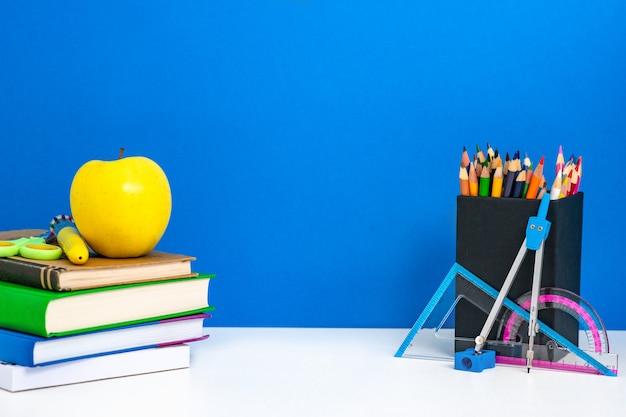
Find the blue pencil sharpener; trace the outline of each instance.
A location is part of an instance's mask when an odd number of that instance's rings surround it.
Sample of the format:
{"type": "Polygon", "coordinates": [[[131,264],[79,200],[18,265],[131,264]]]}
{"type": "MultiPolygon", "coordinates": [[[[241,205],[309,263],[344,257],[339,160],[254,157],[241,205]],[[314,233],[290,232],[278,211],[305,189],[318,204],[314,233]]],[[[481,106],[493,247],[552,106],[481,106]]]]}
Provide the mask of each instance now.
{"type": "Polygon", "coordinates": [[[482,372],[484,369],[495,368],[495,359],[496,355],[494,350],[485,350],[479,353],[476,352],[474,348],[469,348],[464,351],[456,352],[454,356],[454,369],[472,372],[482,372]]]}

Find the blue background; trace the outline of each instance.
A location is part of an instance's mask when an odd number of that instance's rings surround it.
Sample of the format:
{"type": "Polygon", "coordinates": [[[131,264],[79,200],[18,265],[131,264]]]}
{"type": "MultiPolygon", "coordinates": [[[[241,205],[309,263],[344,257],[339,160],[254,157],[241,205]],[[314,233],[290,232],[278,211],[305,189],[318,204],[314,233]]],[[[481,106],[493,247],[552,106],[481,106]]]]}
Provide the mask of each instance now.
{"type": "Polygon", "coordinates": [[[4,2],[0,8],[0,131],[3,180],[0,229],[46,227],[53,216],[69,212],[69,189],[75,171],[89,159],[116,159],[119,147],[126,147],[126,155],[145,155],[159,162],[169,177],[173,194],[173,216],[158,249],[196,255],[196,270],[219,274],[211,288],[211,302],[218,307],[211,322],[216,326],[410,327],[454,261],[458,168],[462,148],[490,143],[502,151],[525,151],[535,162],[545,154],[549,183],[558,147],[584,158],[582,188],[585,193],[581,294],[599,311],[609,329],[626,329],[624,268],[622,264],[625,232],[623,171],[626,131],[626,5],[623,1],[457,1],[207,0],[82,2],[72,1],[4,2]]]}

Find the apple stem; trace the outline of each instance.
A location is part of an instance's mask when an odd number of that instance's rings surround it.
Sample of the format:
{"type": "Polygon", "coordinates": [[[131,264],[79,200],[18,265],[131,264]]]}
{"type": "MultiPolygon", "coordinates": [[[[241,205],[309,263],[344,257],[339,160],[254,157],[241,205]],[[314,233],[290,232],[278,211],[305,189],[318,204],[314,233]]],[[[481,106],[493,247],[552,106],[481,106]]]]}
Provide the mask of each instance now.
{"type": "Polygon", "coordinates": [[[121,146],[119,154],[119,158],[117,159],[122,159],[124,150],[126,149],[122,147],[121,146]]]}

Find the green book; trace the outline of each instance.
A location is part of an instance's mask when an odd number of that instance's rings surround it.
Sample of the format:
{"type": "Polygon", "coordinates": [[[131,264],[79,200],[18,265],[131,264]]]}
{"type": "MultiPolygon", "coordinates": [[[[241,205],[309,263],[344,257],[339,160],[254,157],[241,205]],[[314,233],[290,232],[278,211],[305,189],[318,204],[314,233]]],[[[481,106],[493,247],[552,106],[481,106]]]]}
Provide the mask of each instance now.
{"type": "Polygon", "coordinates": [[[60,336],[182,316],[211,310],[208,300],[209,282],[215,275],[201,274],[196,277],[114,286],[67,292],[57,292],[44,290],[7,282],[0,282],[0,327],[44,337],[60,336]]]}

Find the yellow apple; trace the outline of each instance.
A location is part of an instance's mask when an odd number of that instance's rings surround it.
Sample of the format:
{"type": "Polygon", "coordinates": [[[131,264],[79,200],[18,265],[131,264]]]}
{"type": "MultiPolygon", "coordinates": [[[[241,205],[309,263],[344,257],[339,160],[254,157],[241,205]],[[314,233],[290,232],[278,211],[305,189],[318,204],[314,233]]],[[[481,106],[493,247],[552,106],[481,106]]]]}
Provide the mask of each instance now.
{"type": "Polygon", "coordinates": [[[171,191],[167,176],[159,165],[151,159],[141,156],[122,157],[123,148],[119,159],[110,161],[92,160],[81,166],[74,176],[70,191],[70,205],[73,218],[79,231],[85,240],[96,253],[111,258],[125,258],[142,256],[150,252],[157,244],[168,226],[172,206],[171,191]]]}

